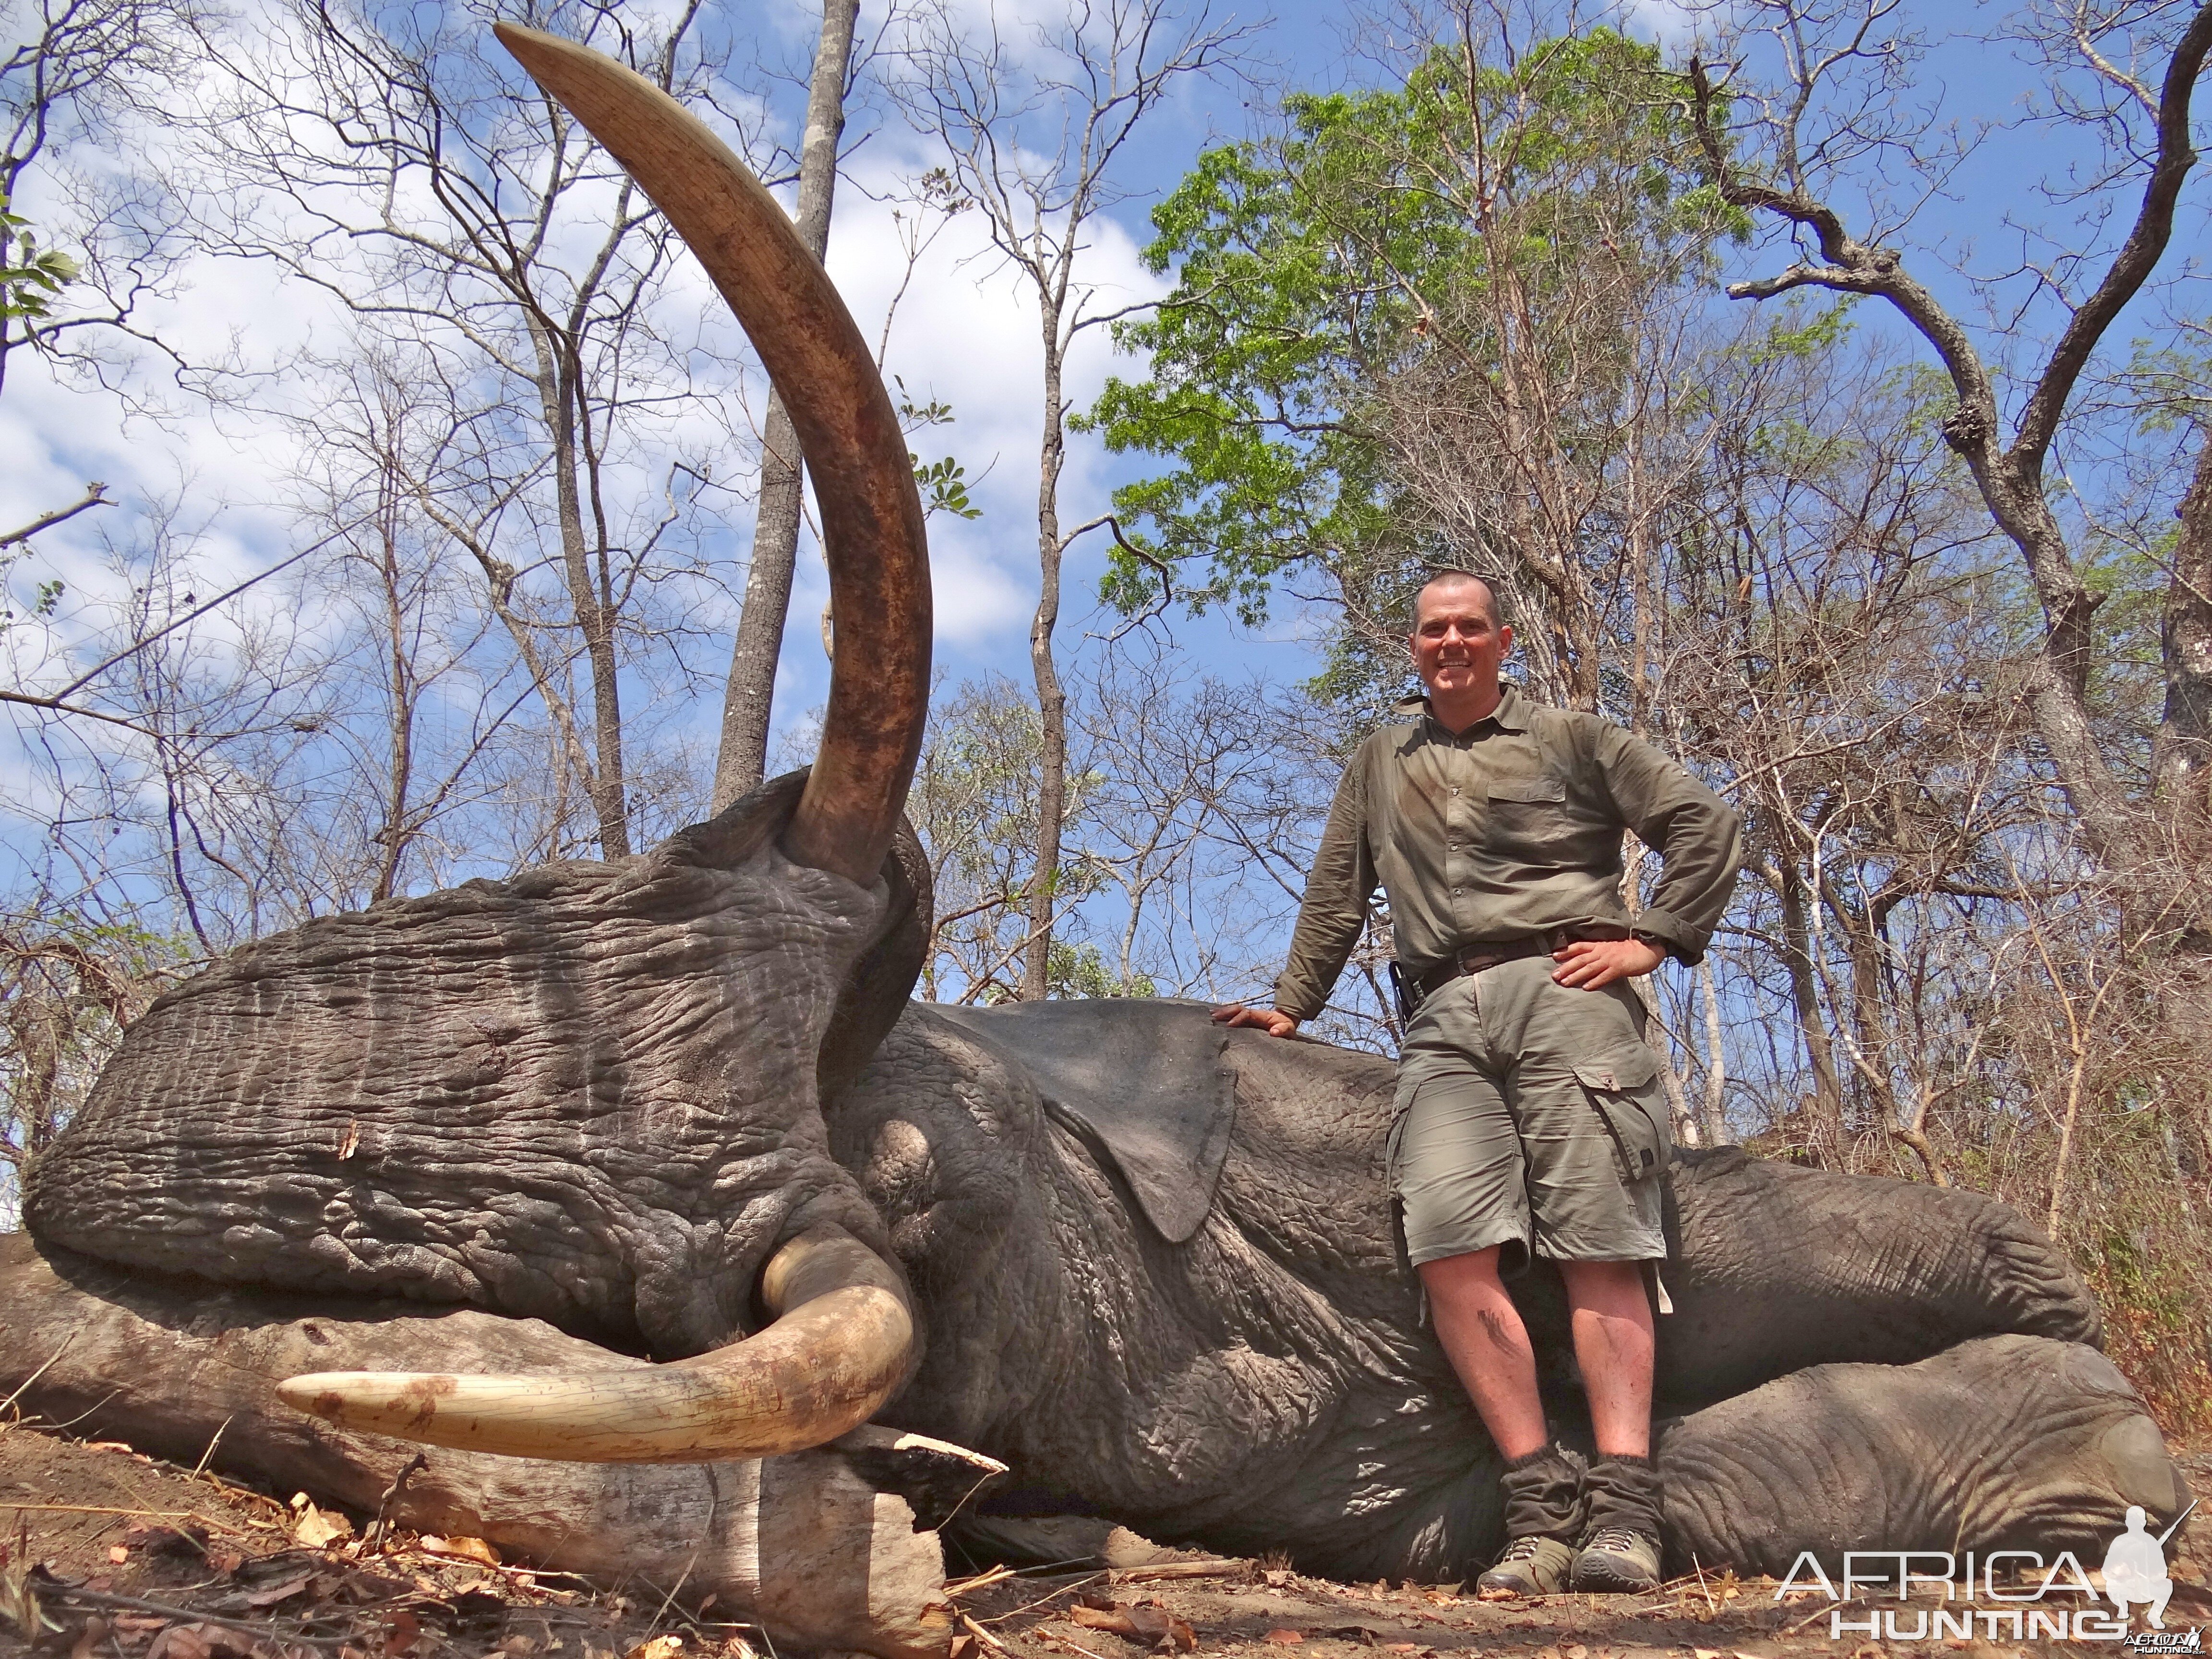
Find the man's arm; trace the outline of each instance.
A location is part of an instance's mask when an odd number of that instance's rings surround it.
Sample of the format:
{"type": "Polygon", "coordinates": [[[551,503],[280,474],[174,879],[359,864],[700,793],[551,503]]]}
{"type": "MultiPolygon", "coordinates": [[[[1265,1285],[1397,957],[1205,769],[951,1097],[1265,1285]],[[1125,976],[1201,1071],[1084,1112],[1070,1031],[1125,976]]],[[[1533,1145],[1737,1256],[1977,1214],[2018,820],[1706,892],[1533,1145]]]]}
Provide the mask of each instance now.
{"type": "Polygon", "coordinates": [[[1225,1024],[1257,1026],[1277,1036],[1291,1036],[1300,1023],[1319,1013],[1365,925],[1367,902],[1376,884],[1376,873],[1367,840],[1364,793],[1364,754],[1356,753],[1339,784],[1305,891],[1285,970],[1276,982],[1273,1010],[1253,1009],[1237,1003],[1215,1010],[1214,1019],[1225,1024]]]}
{"type": "Polygon", "coordinates": [[[1653,945],[1692,965],[1701,959],[1730,899],[1741,860],[1741,820],[1737,812],[1673,759],[1608,722],[1600,726],[1598,757],[1605,780],[1624,823],[1661,856],[1663,869],[1648,906],[1633,920],[1636,933],[1649,937],[1653,945]]]}

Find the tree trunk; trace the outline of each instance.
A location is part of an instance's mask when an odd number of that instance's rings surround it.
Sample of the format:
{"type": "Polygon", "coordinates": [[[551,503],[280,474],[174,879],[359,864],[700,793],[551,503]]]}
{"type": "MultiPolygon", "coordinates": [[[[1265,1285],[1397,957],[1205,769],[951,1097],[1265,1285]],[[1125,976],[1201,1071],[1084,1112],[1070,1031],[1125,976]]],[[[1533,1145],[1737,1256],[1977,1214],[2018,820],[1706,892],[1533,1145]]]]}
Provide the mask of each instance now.
{"type": "MultiPolygon", "coordinates": [[[[803,506],[802,461],[795,429],[780,397],[772,392],[763,426],[760,497],[746,590],[726,692],[720,745],[711,807],[718,813],[763,781],[775,684],[788,609],[803,506]]],[[[801,240],[818,260],[825,257],[843,116],[842,99],[856,26],[859,0],[825,0],[823,26],[811,76],[801,153],[796,225],[801,240]]]]}
{"type": "Polygon", "coordinates": [[[1833,1138],[1831,1150],[1842,1169],[1842,1150],[1846,1143],[1842,1092],[1830,1038],[1822,1022],[1811,951],[1804,891],[1793,863],[1778,858],[1772,870],[1783,916],[1786,964],[1790,978],[1793,1006],[1814,1076],[1815,1113],[1833,1138]]]}
{"type": "Polygon", "coordinates": [[[2191,488],[2176,512],[2181,525],[2174,548],[2161,633],[2161,655],[2166,687],[2165,709],[2154,746],[2155,789],[2166,817],[2187,848],[2200,836],[2208,816],[2208,782],[2212,782],[2212,433],[2201,444],[2191,488]]]}
{"type": "Polygon", "coordinates": [[[1038,520],[1041,590],[1029,641],[1040,713],[1041,744],[1036,857],[1029,906],[1030,939],[1025,951],[1022,995],[1024,1000],[1043,1000],[1050,991],[1050,957],[1065,810],[1066,698],[1057,672],[1054,652],[1063,554],[1057,507],[1057,487],[1064,462],[1065,441],[1061,377],[1064,348],[1060,331],[1060,307],[1040,294],[1045,357],[1042,441],[1041,445],[1038,520]]]}
{"type": "Polygon", "coordinates": [[[2106,762],[2087,701],[2087,687],[2094,656],[2094,614],[2103,597],[2087,590],[2067,548],[2063,532],[2045,497],[2039,465],[2031,471],[1995,454],[1993,442],[1976,447],[1961,442],[1947,426],[1946,435],[1966,460],[1994,520],[2019,551],[2043,605],[2047,630],[2028,688],[2029,708],[2063,792],[2096,858],[2108,868],[2125,868],[2139,856],[2122,792],[2106,762]]]}
{"type": "MultiPolygon", "coordinates": [[[[535,321],[530,330],[538,354],[541,413],[551,441],[556,498],[564,575],[575,624],[583,636],[593,691],[592,768],[585,781],[597,817],[601,857],[611,860],[629,854],[618,677],[612,609],[603,605],[591,571],[577,473],[581,459],[577,441],[577,410],[582,394],[574,364],[560,337],[535,321]]],[[[554,695],[547,678],[540,677],[541,691],[550,699],[554,695]]]]}
{"type": "Polygon", "coordinates": [[[412,742],[416,689],[405,635],[404,603],[396,553],[398,491],[387,467],[386,482],[390,493],[380,517],[379,575],[386,608],[392,682],[390,696],[388,776],[385,820],[375,838],[381,843],[372,902],[387,900],[397,891],[399,869],[411,836],[410,797],[412,773],[412,742]]]}

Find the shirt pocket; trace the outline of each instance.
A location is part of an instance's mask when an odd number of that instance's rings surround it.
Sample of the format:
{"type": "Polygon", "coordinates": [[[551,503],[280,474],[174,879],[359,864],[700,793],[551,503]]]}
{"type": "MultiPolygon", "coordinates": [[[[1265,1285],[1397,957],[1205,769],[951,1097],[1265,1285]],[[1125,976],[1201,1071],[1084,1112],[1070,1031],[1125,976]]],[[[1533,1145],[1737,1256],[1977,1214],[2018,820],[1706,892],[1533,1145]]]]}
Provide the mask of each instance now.
{"type": "Polygon", "coordinates": [[[1555,775],[1541,775],[1534,777],[1490,782],[1487,787],[1487,824],[1480,842],[1486,852],[1502,865],[1498,880],[1517,880],[1525,870],[1550,871],[1568,858],[1575,843],[1577,821],[1571,808],[1565,781],[1555,775]]]}
{"type": "Polygon", "coordinates": [[[1616,1151],[1625,1180],[1632,1185],[1662,1173],[1672,1165],[1670,1115],[1658,1077],[1658,1058],[1646,1044],[1636,1042],[1574,1067],[1576,1073],[1616,1151]]]}
{"type": "Polygon", "coordinates": [[[1526,804],[1563,804],[1567,797],[1564,780],[1551,775],[1511,781],[1493,781],[1487,786],[1487,799],[1494,804],[1522,805],[1526,804]]]}

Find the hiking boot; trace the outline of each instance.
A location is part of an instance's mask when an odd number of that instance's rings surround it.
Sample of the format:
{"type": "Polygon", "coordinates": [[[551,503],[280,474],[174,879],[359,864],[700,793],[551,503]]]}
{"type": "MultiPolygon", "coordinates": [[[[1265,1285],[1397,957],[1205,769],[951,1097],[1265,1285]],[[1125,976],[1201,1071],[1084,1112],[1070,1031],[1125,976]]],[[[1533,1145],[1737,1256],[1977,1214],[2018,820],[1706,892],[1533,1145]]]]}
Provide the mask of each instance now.
{"type": "Polygon", "coordinates": [[[1479,1577],[1476,1586],[1477,1599],[1487,1601],[1552,1595],[1564,1591],[1577,1557],[1574,1548],[1561,1540],[1549,1536],[1533,1535],[1513,1539],[1495,1565],[1479,1577]]]}
{"type": "Polygon", "coordinates": [[[1571,1588],[1579,1592],[1609,1593],[1642,1592],[1656,1587],[1660,1580],[1662,1500],[1657,1473],[1648,1457],[1602,1454],[1588,1469],[1584,1485],[1587,1507],[1587,1529],[1571,1575],[1571,1588]]]}
{"type": "Polygon", "coordinates": [[[1626,1526],[1600,1528],[1573,1558],[1570,1587],[1577,1593],[1640,1593],[1656,1589],[1660,1582],[1660,1550],[1657,1540],[1626,1526]]]}

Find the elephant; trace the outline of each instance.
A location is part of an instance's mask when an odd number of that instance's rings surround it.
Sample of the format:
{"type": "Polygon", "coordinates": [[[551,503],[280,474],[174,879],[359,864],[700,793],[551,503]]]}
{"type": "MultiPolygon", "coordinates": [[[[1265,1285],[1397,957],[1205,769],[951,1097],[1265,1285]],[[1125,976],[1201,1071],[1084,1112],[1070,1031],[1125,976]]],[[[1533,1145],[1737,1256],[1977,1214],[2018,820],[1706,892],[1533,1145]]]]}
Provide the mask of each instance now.
{"type": "MultiPolygon", "coordinates": [[[[319,1351],[366,1364],[275,1377],[223,1457],[277,1479],[367,1458],[383,1437],[453,1449],[478,1471],[514,1458],[669,1468],[674,1483],[755,1459],[757,1472],[871,1433],[1006,1468],[990,1514],[1111,1518],[1164,1540],[1287,1558],[1335,1577],[1465,1579],[1500,1541],[1499,1459],[1441,1355],[1395,1246],[1382,1164],[1393,1070],[1381,1057],[1218,1027],[1198,1004],[1137,999],[957,1008],[909,1002],[930,931],[928,866],[901,816],[927,716],[930,616],[924,522],[898,421],[850,317],[772,200],[708,131],[655,88],[580,46],[501,25],[507,47],[639,179],[728,298],[793,413],[817,481],[841,639],[817,758],[641,856],[556,865],[313,921],[248,945],[162,997],[130,1030],[85,1107],[24,1174],[24,1215],[36,1249],[0,1261],[0,1281],[112,1332],[110,1364],[148,1421],[189,1402],[159,1355],[285,1368],[319,1351]]],[[[1964,1191],[1802,1169],[1721,1149],[1683,1153],[1668,1181],[1658,1382],[1670,1562],[1784,1573],[1803,1550],[2093,1547],[2136,1504],[2163,1525],[2189,1501],[2154,1422],[2099,1347],[2099,1314],[2059,1249],[2007,1206],[1964,1191]]],[[[1562,1433],[1583,1433],[1558,1277],[1540,1267],[1518,1285],[1562,1433]]]]}

